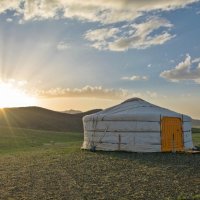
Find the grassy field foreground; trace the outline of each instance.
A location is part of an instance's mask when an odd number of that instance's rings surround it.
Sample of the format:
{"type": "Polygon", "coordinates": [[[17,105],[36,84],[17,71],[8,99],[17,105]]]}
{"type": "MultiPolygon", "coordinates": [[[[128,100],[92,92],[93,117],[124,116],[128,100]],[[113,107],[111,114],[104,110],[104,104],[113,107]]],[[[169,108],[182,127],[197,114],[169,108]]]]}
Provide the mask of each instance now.
{"type": "MultiPolygon", "coordinates": [[[[60,133],[45,131],[37,131],[21,129],[14,129],[0,128],[0,147],[1,151],[0,156],[0,199],[4,200],[11,199],[42,199],[68,199],[72,200],[85,199],[148,199],[152,200],[159,199],[200,199],[200,155],[151,153],[147,154],[137,153],[109,152],[99,152],[93,153],[86,151],[80,151],[80,147],[83,135],[79,133],[60,133]]],[[[194,135],[194,140],[196,144],[200,144],[200,139],[198,129],[194,135]]]]}

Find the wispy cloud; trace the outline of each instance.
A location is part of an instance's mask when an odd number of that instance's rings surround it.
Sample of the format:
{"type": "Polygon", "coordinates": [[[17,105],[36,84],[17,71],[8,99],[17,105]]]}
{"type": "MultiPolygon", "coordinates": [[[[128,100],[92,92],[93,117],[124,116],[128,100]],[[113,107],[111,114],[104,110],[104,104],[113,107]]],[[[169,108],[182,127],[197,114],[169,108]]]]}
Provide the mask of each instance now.
{"type": "MultiPolygon", "coordinates": [[[[183,8],[193,3],[200,1],[200,0],[175,0],[163,1],[153,0],[149,1],[145,0],[137,0],[133,1],[129,0],[91,0],[87,1],[79,0],[36,0],[10,0],[12,1],[0,0],[0,14],[5,12],[11,9],[17,15],[19,16],[19,23],[23,24],[30,20],[61,19],[61,18],[74,19],[85,22],[96,22],[104,26],[109,26],[105,28],[90,30],[84,35],[86,39],[91,42],[91,46],[99,50],[122,51],[130,49],[143,49],[157,45],[161,45],[173,38],[176,35],[171,34],[169,30],[173,26],[168,20],[157,18],[150,19],[136,24],[135,21],[138,17],[151,15],[154,10],[158,13],[164,11],[168,11],[183,8]],[[127,26],[121,25],[118,22],[123,22],[127,24],[127,26]],[[118,28],[112,27],[116,24],[118,28]]],[[[58,49],[62,50],[66,49],[65,45],[59,44],[58,49]]]]}
{"type": "Polygon", "coordinates": [[[157,92],[151,91],[146,91],[147,96],[151,97],[152,98],[157,98],[158,96],[157,92]]]}
{"type": "Polygon", "coordinates": [[[0,78],[0,84],[5,84],[9,86],[22,87],[23,87],[28,84],[28,81],[24,80],[18,80],[14,79],[10,78],[12,79],[2,80],[0,78]]]}
{"type": "Polygon", "coordinates": [[[62,51],[70,48],[70,45],[66,42],[64,41],[62,41],[57,44],[57,49],[62,51]]]}
{"type": "Polygon", "coordinates": [[[200,15],[200,10],[195,13],[198,15],[200,15]]]}
{"type": "Polygon", "coordinates": [[[135,75],[131,76],[125,76],[120,79],[124,80],[133,81],[137,81],[144,80],[142,81],[146,80],[144,81],[148,80],[148,77],[146,76],[142,76],[135,75]]]}
{"type": "Polygon", "coordinates": [[[33,93],[39,98],[93,98],[98,99],[117,100],[124,100],[135,97],[138,97],[146,99],[154,99],[158,98],[160,99],[165,98],[167,97],[154,91],[145,91],[141,92],[129,90],[121,88],[120,89],[108,88],[104,88],[101,86],[84,86],[86,87],[78,88],[53,88],[45,90],[41,90],[37,89],[31,92],[33,93]]]}
{"type": "Polygon", "coordinates": [[[166,79],[174,82],[178,82],[182,80],[191,80],[197,83],[200,83],[200,62],[199,58],[195,59],[192,60],[190,55],[188,54],[187,53],[185,60],[176,65],[173,69],[169,70],[166,70],[161,73],[160,76],[166,79]]]}
{"type": "Polygon", "coordinates": [[[152,67],[152,64],[148,64],[147,67],[150,68],[152,67]]]}
{"type": "Polygon", "coordinates": [[[107,41],[105,40],[112,38],[116,38],[117,36],[115,35],[121,31],[117,28],[100,28],[102,29],[91,30],[87,31],[85,35],[85,38],[91,41],[97,41],[102,42],[107,41]]]}
{"type": "Polygon", "coordinates": [[[169,31],[173,26],[168,20],[161,18],[156,17],[152,17],[144,22],[138,23],[133,23],[126,26],[122,26],[119,30],[119,28],[105,28],[93,30],[89,30],[85,35],[85,38],[91,42],[92,42],[92,46],[100,50],[123,51],[134,48],[135,49],[144,49],[155,45],[159,45],[163,44],[174,37],[176,35],[172,35],[169,31]],[[165,30],[161,32],[162,31],[159,31],[160,28],[164,28],[165,30]]]}
{"type": "Polygon", "coordinates": [[[8,10],[13,10],[17,12],[17,13],[21,13],[20,3],[22,3],[18,0],[13,0],[9,1],[5,0],[1,0],[0,3],[0,13],[3,13],[8,10]]]}
{"type": "Polygon", "coordinates": [[[76,88],[72,89],[68,88],[53,88],[46,90],[35,90],[33,91],[37,96],[42,97],[48,98],[63,97],[81,97],[96,98],[109,99],[113,99],[117,98],[122,99],[126,98],[131,95],[127,90],[123,89],[115,89],[111,88],[111,89],[104,88],[101,86],[86,86],[82,88],[76,88]]]}
{"type": "Polygon", "coordinates": [[[12,22],[14,20],[11,18],[7,18],[6,21],[8,22],[12,22]]]}
{"type": "Polygon", "coordinates": [[[196,58],[192,60],[192,63],[200,63],[200,57],[198,58],[196,58]]]}
{"type": "Polygon", "coordinates": [[[133,1],[125,0],[106,0],[91,0],[87,1],[79,0],[51,0],[47,1],[39,0],[36,1],[32,0],[13,0],[9,1],[5,0],[1,0],[0,5],[0,12],[4,12],[7,10],[14,10],[18,13],[22,15],[25,20],[36,19],[43,19],[64,17],[69,18],[75,18],[79,20],[95,21],[103,23],[114,23],[122,21],[130,21],[140,16],[145,12],[156,11],[165,11],[183,8],[189,4],[200,1],[198,0],[175,0],[163,1],[153,0],[149,1],[143,0],[137,0],[133,1]]]}
{"type": "MultiPolygon", "coordinates": [[[[93,86],[87,85],[81,88],[67,88],[55,87],[47,89],[41,89],[32,85],[26,80],[7,79],[7,80],[2,81],[1,79],[0,82],[0,86],[5,85],[9,87],[13,87],[21,91],[25,94],[27,94],[34,97],[35,98],[39,99],[58,98],[92,98],[101,99],[114,100],[118,99],[120,100],[124,100],[135,97],[138,97],[146,99],[147,98],[163,98],[164,96],[154,91],[140,91],[132,90],[121,88],[108,88],[100,86],[93,86]]],[[[41,81],[39,85],[42,85],[41,81]]],[[[144,76],[143,79],[145,79],[144,76]]]]}

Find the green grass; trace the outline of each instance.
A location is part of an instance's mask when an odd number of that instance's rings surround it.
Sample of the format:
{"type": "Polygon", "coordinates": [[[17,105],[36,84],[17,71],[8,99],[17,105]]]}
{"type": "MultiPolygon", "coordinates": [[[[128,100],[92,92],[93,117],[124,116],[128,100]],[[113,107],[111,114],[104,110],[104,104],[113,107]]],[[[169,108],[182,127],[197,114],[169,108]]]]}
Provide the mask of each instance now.
{"type": "Polygon", "coordinates": [[[4,154],[8,153],[11,154],[15,154],[20,152],[39,151],[46,150],[55,149],[55,151],[62,147],[75,148],[79,148],[83,140],[83,134],[79,133],[60,132],[46,131],[35,130],[18,128],[14,128],[0,127],[0,154],[4,154]]]}
{"type": "MultiPolygon", "coordinates": [[[[80,148],[83,138],[83,134],[79,133],[69,133],[61,132],[41,131],[13,128],[11,129],[0,127],[0,199],[25,200],[30,200],[34,199],[41,200],[49,199],[62,200],[73,199],[77,200],[90,199],[107,199],[111,200],[140,199],[144,199],[153,200],[158,199],[162,200],[177,199],[191,199],[196,200],[200,199],[200,173],[199,169],[200,163],[200,155],[164,153],[136,153],[114,152],[98,152],[94,153],[87,151],[81,151],[80,148]]],[[[193,137],[195,144],[200,144],[200,130],[195,130],[193,137]]]]}
{"type": "Polygon", "coordinates": [[[200,148],[200,133],[193,133],[193,141],[194,145],[199,146],[200,148]]]}
{"type": "Polygon", "coordinates": [[[194,145],[199,146],[200,148],[200,128],[194,128],[192,129],[193,135],[192,134],[194,145]]]}

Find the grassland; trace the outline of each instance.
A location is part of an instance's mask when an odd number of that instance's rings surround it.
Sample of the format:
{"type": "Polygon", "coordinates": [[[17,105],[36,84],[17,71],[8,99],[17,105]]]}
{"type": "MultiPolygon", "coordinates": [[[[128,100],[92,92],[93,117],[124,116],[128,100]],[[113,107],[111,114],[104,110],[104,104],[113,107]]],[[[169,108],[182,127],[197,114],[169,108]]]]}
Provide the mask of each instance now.
{"type": "Polygon", "coordinates": [[[82,134],[78,133],[64,132],[57,132],[40,130],[36,130],[17,128],[13,128],[1,127],[0,130],[0,155],[8,153],[11,154],[34,151],[44,151],[52,149],[52,150],[57,151],[58,149],[62,149],[63,146],[66,150],[66,148],[70,147],[71,149],[76,148],[80,149],[80,146],[82,142],[83,138],[82,134]]]}
{"type": "Polygon", "coordinates": [[[200,147],[200,128],[194,128],[192,129],[193,135],[193,139],[194,145],[195,145],[200,147]]]}
{"type": "MultiPolygon", "coordinates": [[[[74,200],[91,199],[109,199],[113,200],[122,199],[149,199],[147,200],[163,199],[167,200],[172,199],[200,199],[200,155],[148,153],[147,154],[137,153],[109,152],[98,152],[94,153],[80,150],[80,146],[82,142],[83,136],[81,133],[54,132],[48,131],[41,131],[13,128],[12,129],[1,127],[0,130],[0,199],[4,200],[11,199],[21,200],[22,199],[33,200],[31,199],[43,200],[47,199],[60,200],[70,199],[74,200]]],[[[200,130],[195,128],[193,136],[195,144],[200,144],[200,130]]]]}

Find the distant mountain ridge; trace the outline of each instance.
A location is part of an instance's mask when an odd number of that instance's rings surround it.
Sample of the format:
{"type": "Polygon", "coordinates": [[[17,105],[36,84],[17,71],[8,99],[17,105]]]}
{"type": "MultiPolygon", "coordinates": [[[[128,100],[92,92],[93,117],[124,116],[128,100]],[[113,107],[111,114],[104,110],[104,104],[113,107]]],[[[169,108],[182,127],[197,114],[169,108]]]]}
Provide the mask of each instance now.
{"type": "MultiPolygon", "coordinates": [[[[10,108],[0,109],[0,126],[6,126],[24,128],[33,129],[44,130],[61,131],[82,132],[83,132],[83,125],[82,120],[83,116],[87,115],[101,111],[101,109],[96,109],[85,112],[75,113],[77,114],[72,114],[61,112],[54,111],[47,109],[39,107],[21,107],[17,108],[10,108]]],[[[195,128],[200,128],[200,120],[194,119],[192,121],[192,127],[195,128]]]]}
{"type": "Polygon", "coordinates": [[[0,126],[6,126],[23,128],[36,129],[43,130],[64,131],[79,132],[83,132],[83,130],[82,117],[86,115],[94,113],[100,111],[100,109],[97,109],[86,112],[75,114],[70,114],[59,112],[54,111],[47,109],[39,107],[20,107],[18,108],[10,108],[0,109],[0,126]]]}
{"type": "Polygon", "coordinates": [[[200,128],[200,120],[196,119],[192,119],[192,127],[195,128],[200,128]]]}
{"type": "Polygon", "coordinates": [[[75,114],[81,113],[83,112],[79,110],[75,110],[71,109],[69,110],[62,111],[64,112],[62,113],[75,114]]]}

